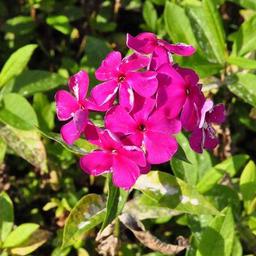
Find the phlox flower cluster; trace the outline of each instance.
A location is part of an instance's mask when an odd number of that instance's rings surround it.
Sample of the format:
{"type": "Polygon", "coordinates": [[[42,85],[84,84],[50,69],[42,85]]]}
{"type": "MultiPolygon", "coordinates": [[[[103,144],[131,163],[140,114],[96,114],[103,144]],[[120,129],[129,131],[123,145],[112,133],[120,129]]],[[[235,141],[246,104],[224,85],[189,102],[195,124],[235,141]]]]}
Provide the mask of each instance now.
{"type": "Polygon", "coordinates": [[[111,171],[114,185],[129,190],[134,184],[139,176],[150,171],[151,165],[164,163],[170,160],[178,150],[178,144],[174,136],[183,129],[190,134],[189,140],[191,149],[201,154],[204,149],[213,149],[219,143],[212,124],[221,124],[225,119],[224,104],[214,105],[212,101],[204,97],[197,73],[191,69],[181,67],[173,62],[172,55],[190,56],[196,51],[192,46],[184,44],[171,44],[157,37],[151,33],[142,33],[134,37],[128,34],[126,44],[134,52],[130,55],[123,58],[120,52],[114,50],[108,54],[94,74],[100,83],[91,90],[87,96],[89,81],[88,74],[84,71],[80,71],[69,79],[69,91],[59,90],[55,95],[57,114],[59,120],[68,122],[62,126],[61,131],[62,138],[66,143],[71,144],[81,136],[85,137],[89,142],[96,145],[97,149],[87,154],[80,159],[80,166],[87,173],[91,175],[100,175],[111,171]],[[104,127],[97,127],[90,119],[89,115],[91,111],[104,112],[104,127]]]}

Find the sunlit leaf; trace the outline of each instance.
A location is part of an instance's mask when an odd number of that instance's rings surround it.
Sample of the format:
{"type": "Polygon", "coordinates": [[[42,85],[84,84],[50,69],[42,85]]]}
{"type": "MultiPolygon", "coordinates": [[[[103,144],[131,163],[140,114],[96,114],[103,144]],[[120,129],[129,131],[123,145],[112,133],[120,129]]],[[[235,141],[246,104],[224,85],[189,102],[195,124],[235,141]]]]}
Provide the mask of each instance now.
{"type": "Polygon", "coordinates": [[[38,46],[34,44],[30,44],[23,47],[22,47],[13,53],[6,62],[1,71],[0,76],[0,87],[13,78],[21,73],[26,67],[34,51],[37,47],[38,46]]]}
{"type": "Polygon", "coordinates": [[[106,212],[104,209],[104,203],[101,196],[94,194],[90,194],[83,197],[76,205],[72,210],[65,224],[64,230],[62,247],[66,247],[73,244],[82,238],[84,234],[96,226],[103,222],[106,212]]]}
{"type": "Polygon", "coordinates": [[[136,183],[134,188],[139,190],[154,200],[162,207],[167,207],[177,211],[182,212],[199,215],[204,214],[208,214],[213,215],[218,214],[218,211],[201,195],[193,188],[189,185],[183,181],[167,173],[162,172],[158,171],[152,171],[145,175],[140,176],[136,183]]]}

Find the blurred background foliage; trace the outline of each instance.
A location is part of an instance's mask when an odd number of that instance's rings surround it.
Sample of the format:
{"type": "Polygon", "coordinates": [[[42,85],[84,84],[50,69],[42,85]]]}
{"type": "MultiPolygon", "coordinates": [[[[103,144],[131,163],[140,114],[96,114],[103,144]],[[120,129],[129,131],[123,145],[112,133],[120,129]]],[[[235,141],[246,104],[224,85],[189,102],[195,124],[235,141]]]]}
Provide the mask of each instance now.
{"type": "MultiPolygon", "coordinates": [[[[177,243],[177,237],[189,242],[190,246],[179,254],[189,256],[229,256],[256,255],[256,168],[255,163],[256,135],[256,0],[104,0],[0,0],[0,212],[0,255],[35,255],[39,256],[92,255],[116,255],[157,256],[164,255],[159,248],[154,252],[138,241],[132,230],[116,221],[115,228],[105,237],[95,242],[96,235],[99,228],[95,226],[103,221],[100,213],[95,217],[95,204],[98,212],[102,210],[102,197],[88,194],[95,193],[105,197],[110,189],[104,177],[93,178],[83,174],[78,165],[77,161],[80,154],[92,148],[81,139],[71,148],[64,145],[58,133],[61,126],[55,117],[54,94],[57,88],[66,88],[68,77],[83,68],[90,73],[91,87],[96,84],[94,72],[109,51],[119,50],[126,55],[125,37],[127,32],[135,35],[143,31],[154,32],[161,38],[171,41],[191,44],[197,48],[195,56],[183,58],[175,56],[175,61],[182,66],[195,69],[200,75],[204,93],[217,102],[225,102],[229,118],[223,127],[216,127],[222,144],[212,153],[205,152],[201,155],[196,155],[190,150],[186,136],[180,135],[178,140],[181,147],[177,157],[160,169],[158,180],[154,175],[147,177],[149,188],[138,185],[130,195],[123,211],[131,213],[149,230],[165,243],[177,243]],[[165,182],[178,183],[184,200],[184,191],[191,193],[202,203],[199,208],[194,207],[188,208],[172,204],[174,197],[166,195],[166,203],[157,201],[151,189],[157,192],[165,182]],[[72,222],[80,220],[79,207],[86,211],[90,226],[77,231],[72,222]],[[65,232],[62,248],[63,228],[68,215],[73,207],[65,232]],[[208,202],[223,213],[216,217],[208,202]],[[194,190],[204,194],[202,198],[194,190]],[[165,172],[173,175],[165,176],[165,172]]],[[[102,120],[100,115],[94,115],[93,120],[100,124],[102,120]]],[[[116,217],[110,216],[105,225],[116,217]]],[[[112,209],[107,206],[107,213],[112,209]]]]}

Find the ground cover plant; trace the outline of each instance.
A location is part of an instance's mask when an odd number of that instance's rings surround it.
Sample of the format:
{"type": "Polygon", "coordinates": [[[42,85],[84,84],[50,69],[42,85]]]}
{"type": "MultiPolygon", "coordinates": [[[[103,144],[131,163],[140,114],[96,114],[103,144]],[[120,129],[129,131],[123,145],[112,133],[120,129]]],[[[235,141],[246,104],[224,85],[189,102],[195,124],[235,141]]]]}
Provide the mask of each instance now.
{"type": "Polygon", "coordinates": [[[203,256],[214,255],[227,256],[256,255],[256,221],[255,217],[256,179],[255,153],[256,111],[256,58],[256,2],[252,0],[145,0],[102,1],[64,0],[33,0],[16,1],[0,1],[0,67],[0,255],[53,255],[129,255],[148,256],[171,255],[203,256]]]}

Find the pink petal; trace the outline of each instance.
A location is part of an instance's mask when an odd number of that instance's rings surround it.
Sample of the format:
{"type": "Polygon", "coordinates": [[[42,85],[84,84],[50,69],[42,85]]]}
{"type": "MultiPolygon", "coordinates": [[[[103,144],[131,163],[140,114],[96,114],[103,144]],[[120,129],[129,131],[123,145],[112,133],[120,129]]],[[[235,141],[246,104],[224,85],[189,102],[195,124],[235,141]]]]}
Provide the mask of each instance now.
{"type": "Polygon", "coordinates": [[[73,144],[73,142],[79,138],[81,134],[81,131],[78,130],[76,125],[73,119],[66,124],[62,126],[60,132],[63,139],[67,144],[73,144]]]}
{"type": "Polygon", "coordinates": [[[119,104],[128,111],[130,112],[132,109],[134,105],[134,93],[130,85],[125,81],[119,86],[119,104]]]}
{"type": "Polygon", "coordinates": [[[112,132],[116,132],[126,134],[130,134],[135,132],[136,130],[136,123],[129,113],[121,106],[119,105],[115,107],[114,107],[107,112],[105,118],[105,124],[106,128],[112,131],[112,132]]]}
{"type": "Polygon", "coordinates": [[[112,157],[111,153],[106,152],[102,151],[92,151],[94,152],[88,154],[84,156],[80,159],[80,165],[84,172],[88,173],[88,174],[96,176],[110,171],[112,166],[112,157]]]}
{"type": "Polygon", "coordinates": [[[166,49],[160,46],[156,46],[154,50],[151,57],[150,69],[152,70],[156,70],[162,65],[167,63],[171,63],[170,58],[168,51],[166,51],[166,49]]]}
{"type": "Polygon", "coordinates": [[[140,170],[136,163],[131,160],[130,159],[119,154],[113,157],[113,182],[115,186],[122,188],[127,190],[131,188],[135,183],[140,174],[140,170]]]}
{"type": "Polygon", "coordinates": [[[69,86],[70,90],[75,96],[79,102],[83,103],[86,97],[87,92],[89,84],[89,79],[88,75],[85,71],[81,71],[70,77],[69,82],[69,86]]]}
{"type": "Polygon", "coordinates": [[[175,119],[170,119],[166,118],[166,115],[164,111],[162,110],[156,110],[158,111],[154,111],[147,121],[147,130],[154,132],[164,133],[169,134],[174,134],[180,132],[181,128],[181,123],[179,120],[175,119]]]}
{"type": "Polygon", "coordinates": [[[75,98],[68,92],[64,90],[60,90],[55,94],[56,108],[57,116],[59,120],[64,121],[70,119],[79,108],[79,106],[75,98]]]}
{"type": "Polygon", "coordinates": [[[157,108],[165,108],[166,114],[168,114],[168,118],[172,119],[177,117],[179,114],[181,110],[186,99],[185,82],[183,78],[181,76],[173,67],[168,64],[164,64],[159,68],[158,72],[159,72],[157,77],[158,79],[158,87],[159,87],[157,95],[157,108]]]}
{"type": "Polygon", "coordinates": [[[215,130],[210,126],[208,126],[207,129],[204,129],[205,133],[205,137],[204,146],[205,149],[209,149],[209,150],[213,149],[218,145],[219,141],[217,137],[216,136],[215,130]]]}
{"type": "Polygon", "coordinates": [[[157,41],[157,40],[156,36],[152,33],[145,32],[147,33],[142,33],[134,37],[129,34],[127,34],[127,36],[126,43],[129,48],[139,53],[146,54],[152,53],[156,45],[157,41]]]}
{"type": "Polygon", "coordinates": [[[199,124],[199,128],[202,128],[205,122],[205,118],[207,113],[208,112],[213,109],[213,101],[208,99],[207,99],[204,104],[201,110],[201,119],[199,124]]]}
{"type": "Polygon", "coordinates": [[[158,132],[154,132],[148,131],[145,134],[145,146],[147,153],[147,159],[148,163],[153,164],[160,164],[169,161],[176,152],[178,148],[178,144],[176,140],[172,137],[169,135],[158,132]]]}
{"type": "Polygon", "coordinates": [[[137,123],[140,122],[147,120],[149,116],[153,110],[156,104],[156,101],[153,97],[149,98],[145,98],[135,93],[135,97],[134,106],[132,111],[132,115],[137,122],[137,123]]]}
{"type": "Polygon", "coordinates": [[[115,99],[114,97],[110,100],[104,104],[102,105],[98,105],[92,97],[90,96],[87,100],[86,98],[85,104],[88,109],[94,111],[104,112],[108,110],[108,109],[112,107],[115,99]]]}
{"type": "Polygon", "coordinates": [[[108,102],[113,100],[118,89],[118,85],[116,81],[112,80],[105,82],[98,85],[92,89],[91,94],[92,99],[96,102],[95,103],[99,105],[99,106],[103,106],[103,105],[108,103],[108,102]]]}
{"type": "Polygon", "coordinates": [[[136,71],[146,67],[150,64],[149,63],[150,59],[148,57],[138,54],[135,53],[123,59],[119,69],[120,72],[125,74],[132,71],[136,71]]]}
{"type": "Polygon", "coordinates": [[[182,68],[178,66],[175,67],[175,68],[183,78],[186,82],[187,84],[192,85],[197,85],[199,81],[199,78],[195,71],[191,69],[187,68],[182,68]]]}
{"type": "Polygon", "coordinates": [[[207,117],[206,118],[208,123],[213,123],[220,124],[224,122],[226,117],[225,114],[225,108],[224,104],[219,104],[215,106],[214,106],[212,110],[213,111],[211,111],[207,113],[207,117]]]}
{"type": "Polygon", "coordinates": [[[162,43],[166,49],[170,52],[174,54],[180,55],[183,56],[190,56],[194,54],[196,50],[192,45],[188,45],[183,43],[171,44],[163,40],[159,40],[161,45],[162,43]]]}
{"type": "Polygon", "coordinates": [[[151,170],[151,166],[148,162],[147,165],[144,167],[140,167],[140,173],[142,174],[146,174],[151,170]]]}
{"type": "Polygon", "coordinates": [[[82,132],[83,132],[89,120],[88,119],[88,110],[84,109],[81,109],[75,112],[73,120],[77,130],[81,133],[82,132]]]}
{"type": "Polygon", "coordinates": [[[106,58],[102,61],[101,66],[96,70],[95,75],[98,80],[102,81],[106,81],[114,78],[117,76],[119,68],[119,66],[121,63],[122,57],[120,52],[116,51],[112,51],[112,52],[108,54],[106,58]]]}
{"type": "Polygon", "coordinates": [[[102,148],[110,151],[117,150],[121,148],[123,146],[121,142],[118,137],[109,130],[105,130],[101,132],[99,132],[99,135],[101,143],[102,148]]]}
{"type": "Polygon", "coordinates": [[[100,140],[99,133],[102,132],[101,129],[96,126],[92,122],[88,122],[84,130],[84,134],[86,139],[91,143],[98,146],[101,146],[101,142],[100,140]]]}
{"type": "Polygon", "coordinates": [[[148,71],[144,72],[137,72],[129,73],[127,76],[127,83],[140,95],[144,97],[151,97],[156,92],[158,85],[158,81],[156,77],[157,73],[152,71],[148,71]]]}
{"type": "Polygon", "coordinates": [[[119,151],[122,155],[133,161],[138,165],[141,167],[146,167],[146,161],[145,154],[139,147],[133,146],[122,146],[124,147],[120,150],[119,151]]]}
{"type": "Polygon", "coordinates": [[[188,98],[185,103],[182,110],[180,118],[182,125],[183,128],[187,131],[192,131],[197,127],[198,127],[200,119],[200,110],[196,104],[189,98],[188,98]]]}
{"type": "Polygon", "coordinates": [[[203,129],[195,129],[192,133],[189,139],[190,146],[194,151],[198,153],[202,153],[203,151],[204,141],[203,143],[204,137],[203,139],[204,135],[205,137],[203,129]]]}

